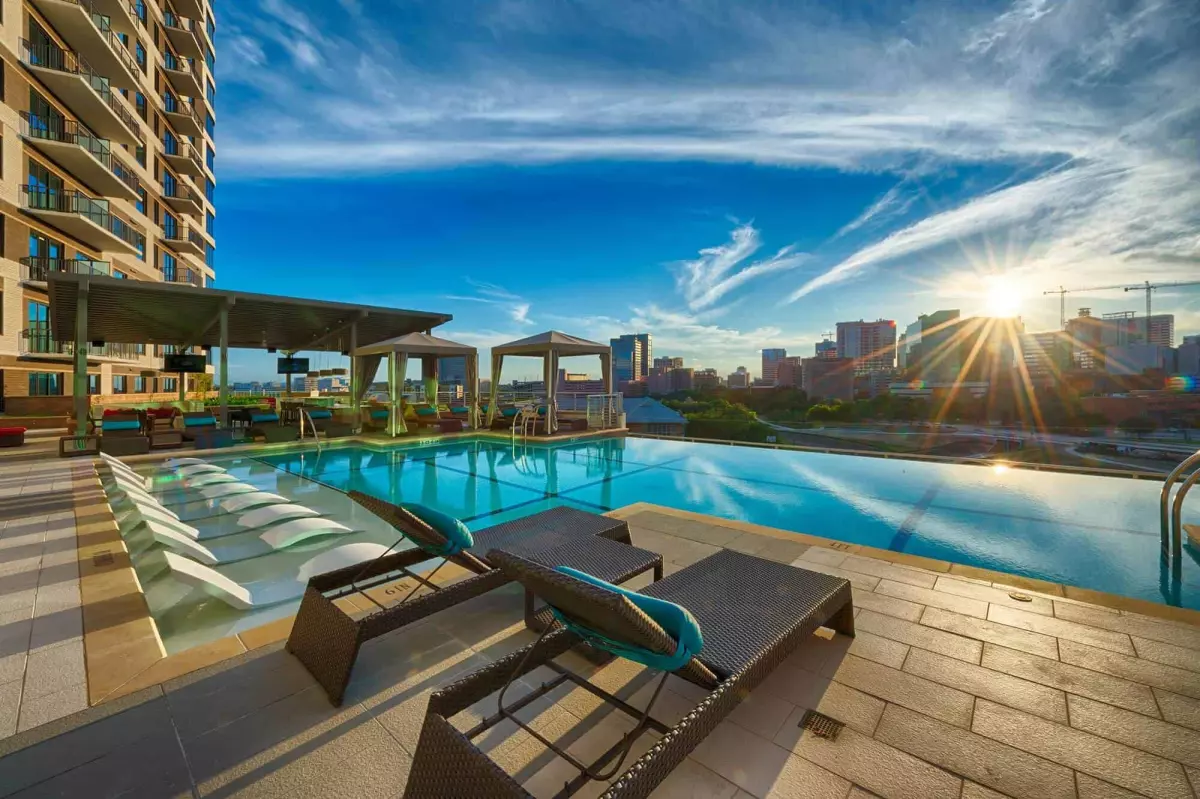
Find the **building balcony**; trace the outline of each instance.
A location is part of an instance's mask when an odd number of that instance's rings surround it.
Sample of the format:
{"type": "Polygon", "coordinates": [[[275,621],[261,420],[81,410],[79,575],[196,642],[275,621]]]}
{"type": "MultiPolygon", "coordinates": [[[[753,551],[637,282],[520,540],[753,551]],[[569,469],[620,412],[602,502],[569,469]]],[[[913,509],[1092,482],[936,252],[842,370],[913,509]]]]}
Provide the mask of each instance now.
{"type": "Polygon", "coordinates": [[[112,29],[109,18],[94,7],[92,0],[29,0],[70,46],[84,57],[102,74],[108,77],[111,84],[119,88],[136,89],[139,70],[135,59],[125,47],[112,29]]]}
{"type": "Polygon", "coordinates": [[[179,265],[173,268],[165,268],[161,270],[163,282],[165,282],[203,287],[203,275],[197,271],[184,266],[179,265]]]}
{"type": "Polygon", "coordinates": [[[96,73],[85,59],[76,53],[50,45],[35,47],[23,38],[20,43],[22,61],[36,77],[58,98],[92,131],[104,138],[134,147],[143,142],[138,120],[123,104],[109,86],[107,79],[96,73]]]}
{"type": "MultiPolygon", "coordinates": [[[[69,358],[74,356],[74,343],[56,340],[51,334],[48,326],[40,325],[21,331],[18,352],[19,357],[56,357],[69,358]]],[[[137,361],[145,356],[145,347],[133,344],[123,344],[107,343],[100,346],[88,345],[87,357],[137,361]]]]}
{"type": "Polygon", "coordinates": [[[195,20],[204,20],[206,16],[206,3],[202,0],[173,0],[173,5],[178,13],[187,18],[195,20]]]}
{"type": "Polygon", "coordinates": [[[21,134],[30,145],[69,172],[92,191],[107,197],[119,197],[133,202],[137,201],[140,182],[131,168],[113,153],[109,142],[93,135],[86,127],[75,121],[44,117],[21,111],[21,134]]]}
{"type": "Polygon", "coordinates": [[[48,275],[52,273],[60,273],[111,276],[110,264],[105,261],[97,261],[89,259],[72,259],[26,256],[20,258],[22,280],[28,282],[45,283],[48,279],[48,275]]]}
{"type": "Polygon", "coordinates": [[[110,211],[106,203],[97,201],[78,191],[51,189],[38,186],[21,185],[20,189],[22,208],[30,215],[63,232],[93,249],[101,251],[110,250],[134,254],[145,248],[145,237],[128,222],[110,211]]]}
{"type": "Polygon", "coordinates": [[[192,177],[203,178],[205,174],[202,161],[197,149],[187,142],[178,141],[171,144],[167,144],[162,157],[175,172],[192,177]]]}
{"type": "Polygon", "coordinates": [[[201,198],[196,192],[187,188],[180,182],[176,181],[175,185],[169,188],[164,184],[162,199],[171,209],[179,213],[191,215],[199,220],[204,220],[204,210],[201,198]]]}
{"type": "Polygon", "coordinates": [[[201,137],[204,132],[204,125],[202,117],[197,112],[194,103],[188,100],[179,98],[168,92],[163,92],[163,111],[168,121],[176,132],[184,136],[201,137]]]}
{"type": "Polygon", "coordinates": [[[205,243],[200,234],[186,225],[177,225],[169,228],[164,228],[162,239],[167,246],[177,253],[194,255],[203,257],[205,249],[205,243]]]}
{"type": "Polygon", "coordinates": [[[187,58],[202,60],[204,55],[199,38],[203,29],[203,23],[192,19],[180,17],[168,10],[164,10],[163,17],[163,24],[165,32],[173,48],[181,55],[187,58]]]}
{"type": "Polygon", "coordinates": [[[191,98],[204,97],[204,92],[202,82],[198,70],[185,59],[176,56],[167,51],[164,55],[161,68],[169,83],[178,93],[191,98]]]}
{"type": "Polygon", "coordinates": [[[129,0],[89,0],[99,14],[108,17],[110,25],[114,31],[132,36],[140,32],[144,37],[146,33],[146,28],[140,20],[135,17],[133,5],[129,0]]]}

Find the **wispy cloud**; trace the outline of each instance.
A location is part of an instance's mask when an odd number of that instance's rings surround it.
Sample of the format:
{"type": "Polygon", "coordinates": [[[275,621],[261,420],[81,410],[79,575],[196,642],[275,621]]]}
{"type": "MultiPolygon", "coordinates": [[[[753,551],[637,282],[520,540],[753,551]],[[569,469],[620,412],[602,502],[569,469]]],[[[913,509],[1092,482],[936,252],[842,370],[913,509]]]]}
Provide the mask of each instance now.
{"type": "Polygon", "coordinates": [[[756,261],[749,261],[762,247],[759,231],[747,222],[733,230],[729,241],[725,244],[700,250],[698,258],[680,263],[677,268],[677,285],[689,307],[694,311],[708,308],[730,292],[765,274],[791,269],[801,264],[807,256],[796,252],[792,246],[784,247],[770,257],[756,261]]]}
{"type": "Polygon", "coordinates": [[[533,325],[535,321],[529,318],[529,312],[532,306],[524,297],[509,291],[503,287],[496,284],[475,280],[468,278],[467,283],[475,289],[476,294],[472,295],[443,295],[443,299],[459,301],[476,302],[500,307],[505,310],[513,322],[522,325],[533,325]]]}

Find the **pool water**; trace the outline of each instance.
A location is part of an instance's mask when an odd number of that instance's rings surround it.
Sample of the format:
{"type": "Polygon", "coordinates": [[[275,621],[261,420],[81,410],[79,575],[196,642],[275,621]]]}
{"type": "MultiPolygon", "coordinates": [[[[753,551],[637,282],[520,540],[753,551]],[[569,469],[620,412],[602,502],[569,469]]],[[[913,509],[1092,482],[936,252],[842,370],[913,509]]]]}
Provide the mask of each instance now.
{"type": "MultiPolygon", "coordinates": [[[[341,491],[356,489],[394,502],[419,502],[457,516],[476,529],[564,504],[599,513],[640,501],[1159,602],[1200,609],[1200,553],[1185,545],[1182,581],[1172,581],[1159,565],[1158,482],[1038,471],[632,438],[594,439],[551,445],[472,440],[381,449],[358,446],[264,455],[256,461],[341,491]]],[[[1197,504],[1192,502],[1184,521],[1197,521],[1197,504]]]]}

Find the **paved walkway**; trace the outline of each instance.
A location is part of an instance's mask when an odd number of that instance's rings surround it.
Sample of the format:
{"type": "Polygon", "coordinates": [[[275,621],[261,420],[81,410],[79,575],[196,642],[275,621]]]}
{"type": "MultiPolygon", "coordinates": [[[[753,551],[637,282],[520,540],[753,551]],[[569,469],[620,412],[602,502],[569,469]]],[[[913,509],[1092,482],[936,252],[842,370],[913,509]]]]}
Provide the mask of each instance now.
{"type": "MultiPolygon", "coordinates": [[[[847,577],[854,584],[858,635],[852,639],[822,631],[765,681],[660,787],[657,797],[782,797],[922,799],[1130,799],[1195,799],[1200,783],[1200,628],[1021,589],[1025,602],[1008,587],[878,560],[687,514],[633,509],[627,513],[635,544],[663,552],[670,573],[724,547],[847,577]],[[797,727],[805,708],[816,708],[847,725],[835,742],[813,737],[797,727]]],[[[428,696],[437,687],[532,640],[521,624],[521,592],[511,585],[366,646],[342,708],[332,708],[306,671],[276,643],[0,742],[0,796],[62,795],[396,797],[402,794],[428,696]]],[[[602,751],[627,728],[625,718],[605,711],[590,693],[562,688],[522,711],[539,730],[584,757],[602,751]]],[[[551,795],[570,774],[565,763],[510,726],[481,741],[493,758],[537,796],[551,795]]],[[[645,670],[618,660],[592,677],[639,707],[653,686],[645,670]]],[[[655,714],[671,724],[704,694],[672,677],[655,714]]],[[[465,728],[492,707],[483,703],[453,720],[465,728]]],[[[591,670],[584,661],[568,654],[569,666],[591,670]]],[[[578,795],[593,796],[604,787],[593,785],[578,795]]]]}

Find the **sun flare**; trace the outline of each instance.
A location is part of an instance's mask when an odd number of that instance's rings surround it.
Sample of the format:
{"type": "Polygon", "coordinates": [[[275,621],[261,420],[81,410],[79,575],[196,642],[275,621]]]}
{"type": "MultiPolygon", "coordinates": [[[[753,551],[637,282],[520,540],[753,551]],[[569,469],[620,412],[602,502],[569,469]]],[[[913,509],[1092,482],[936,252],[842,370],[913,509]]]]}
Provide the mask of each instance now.
{"type": "Polygon", "coordinates": [[[987,315],[994,317],[1012,317],[1018,315],[1021,309],[1022,294],[1015,282],[1009,277],[1005,275],[994,275],[986,278],[984,299],[987,315]]]}

